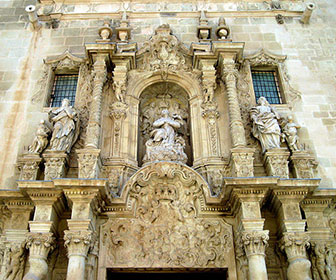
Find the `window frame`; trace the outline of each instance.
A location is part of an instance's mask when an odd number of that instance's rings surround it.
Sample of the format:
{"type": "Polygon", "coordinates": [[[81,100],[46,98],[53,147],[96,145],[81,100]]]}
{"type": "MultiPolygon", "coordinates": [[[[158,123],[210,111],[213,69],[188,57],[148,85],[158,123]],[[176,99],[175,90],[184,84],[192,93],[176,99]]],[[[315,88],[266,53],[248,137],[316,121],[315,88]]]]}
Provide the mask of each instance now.
{"type": "Polygon", "coordinates": [[[255,71],[275,72],[276,77],[278,84],[278,88],[279,90],[278,95],[280,102],[281,103],[272,103],[268,102],[273,106],[287,104],[287,102],[286,97],[284,93],[283,84],[281,77],[280,73],[279,75],[279,70],[277,67],[273,67],[260,65],[260,66],[251,67],[250,71],[251,73],[251,78],[253,91],[255,102],[257,102],[256,97],[255,89],[254,88],[252,72],[255,71]]]}
{"type": "Polygon", "coordinates": [[[269,70],[276,71],[278,78],[280,92],[282,100],[282,104],[272,104],[272,106],[279,107],[283,107],[292,108],[297,101],[301,99],[301,93],[297,90],[292,87],[290,83],[290,79],[285,63],[287,56],[285,55],[277,55],[270,52],[264,49],[260,49],[259,51],[255,53],[244,58],[243,64],[248,66],[249,77],[250,83],[249,89],[251,94],[250,95],[252,104],[256,105],[256,97],[253,84],[252,75],[252,70],[269,70]]]}
{"type": "Polygon", "coordinates": [[[81,67],[86,65],[87,60],[83,58],[73,55],[69,51],[65,51],[62,55],[48,57],[43,60],[44,64],[42,74],[40,78],[37,83],[35,92],[31,99],[32,103],[41,104],[44,112],[49,112],[51,108],[59,108],[57,107],[51,107],[51,96],[55,80],[56,75],[77,75],[78,77],[76,89],[76,93],[75,100],[73,107],[76,107],[80,99],[80,84],[82,80],[81,70],[80,72],[81,67]]]}

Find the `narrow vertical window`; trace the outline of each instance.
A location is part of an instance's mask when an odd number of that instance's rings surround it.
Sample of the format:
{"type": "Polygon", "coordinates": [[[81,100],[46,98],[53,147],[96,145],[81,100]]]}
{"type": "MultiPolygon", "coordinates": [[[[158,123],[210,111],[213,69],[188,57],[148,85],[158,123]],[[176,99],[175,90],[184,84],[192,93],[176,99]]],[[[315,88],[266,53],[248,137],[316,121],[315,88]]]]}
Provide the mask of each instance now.
{"type": "Polygon", "coordinates": [[[50,106],[53,107],[60,107],[62,102],[62,100],[66,98],[70,100],[71,107],[72,106],[73,106],[75,101],[77,84],[78,79],[78,75],[55,75],[55,78],[53,87],[50,100],[50,106]]]}
{"type": "Polygon", "coordinates": [[[256,100],[258,100],[261,96],[265,97],[270,104],[283,104],[282,99],[281,97],[279,83],[277,73],[275,70],[259,71],[261,70],[252,70],[252,76],[253,84],[256,100]]]}

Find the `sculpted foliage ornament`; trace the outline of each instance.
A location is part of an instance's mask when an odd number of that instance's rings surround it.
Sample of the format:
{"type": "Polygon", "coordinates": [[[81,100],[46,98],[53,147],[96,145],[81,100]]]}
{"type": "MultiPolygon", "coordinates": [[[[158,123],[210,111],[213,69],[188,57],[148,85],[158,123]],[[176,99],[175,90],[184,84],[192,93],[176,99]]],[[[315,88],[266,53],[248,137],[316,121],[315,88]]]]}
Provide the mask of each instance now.
{"type": "Polygon", "coordinates": [[[199,174],[186,166],[175,163],[163,162],[149,165],[139,170],[136,174],[132,176],[125,188],[128,194],[127,202],[128,208],[134,214],[134,218],[112,218],[102,227],[101,250],[102,255],[106,254],[106,267],[222,267],[226,267],[229,260],[228,255],[233,249],[231,228],[220,219],[216,218],[198,218],[200,206],[200,200],[204,199],[203,187],[206,183],[199,174]]]}

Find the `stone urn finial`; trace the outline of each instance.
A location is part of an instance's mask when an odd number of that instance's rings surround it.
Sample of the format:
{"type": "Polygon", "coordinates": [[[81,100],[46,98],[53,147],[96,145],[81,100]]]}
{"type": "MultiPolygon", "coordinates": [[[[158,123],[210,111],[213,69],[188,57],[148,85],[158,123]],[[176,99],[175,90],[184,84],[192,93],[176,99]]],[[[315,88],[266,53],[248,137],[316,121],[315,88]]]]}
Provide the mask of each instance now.
{"type": "Polygon", "coordinates": [[[230,29],[226,24],[225,20],[223,16],[222,15],[219,19],[218,26],[216,30],[216,34],[219,40],[226,40],[228,37],[230,33],[230,29]]]}
{"type": "Polygon", "coordinates": [[[110,27],[110,19],[105,19],[104,22],[103,27],[100,28],[98,32],[101,38],[101,39],[97,41],[106,42],[110,41],[110,39],[112,35],[113,32],[111,28],[110,27]]]}
{"type": "Polygon", "coordinates": [[[121,41],[127,43],[130,38],[131,34],[131,29],[128,24],[127,15],[125,9],[122,14],[121,20],[120,22],[120,26],[116,28],[117,35],[117,39],[121,41]]]}
{"type": "Polygon", "coordinates": [[[205,15],[205,11],[203,9],[201,12],[201,16],[199,22],[200,24],[197,29],[198,33],[198,35],[197,33],[200,42],[205,41],[209,41],[211,38],[211,29],[212,29],[208,24],[208,20],[205,15]]]}

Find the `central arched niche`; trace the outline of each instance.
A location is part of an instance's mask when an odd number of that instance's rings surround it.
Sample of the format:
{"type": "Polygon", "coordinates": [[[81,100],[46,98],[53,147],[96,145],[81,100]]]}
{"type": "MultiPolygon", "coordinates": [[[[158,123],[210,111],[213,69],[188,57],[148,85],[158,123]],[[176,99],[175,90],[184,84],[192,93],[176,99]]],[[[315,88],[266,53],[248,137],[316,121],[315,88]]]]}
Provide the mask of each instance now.
{"type": "Polygon", "coordinates": [[[190,137],[190,114],[188,96],[187,92],[182,87],[175,83],[162,81],[153,84],[144,89],[140,96],[139,111],[139,126],[138,149],[138,158],[139,166],[143,166],[143,160],[146,150],[145,142],[150,138],[150,133],[153,129],[153,122],[161,117],[162,110],[167,109],[172,117],[176,114],[181,116],[181,128],[178,129],[177,134],[183,138],[185,142],[185,152],[187,155],[188,159],[186,164],[191,166],[193,161],[192,156],[192,151],[190,137]]]}

